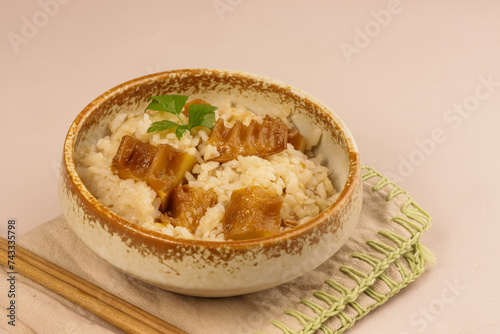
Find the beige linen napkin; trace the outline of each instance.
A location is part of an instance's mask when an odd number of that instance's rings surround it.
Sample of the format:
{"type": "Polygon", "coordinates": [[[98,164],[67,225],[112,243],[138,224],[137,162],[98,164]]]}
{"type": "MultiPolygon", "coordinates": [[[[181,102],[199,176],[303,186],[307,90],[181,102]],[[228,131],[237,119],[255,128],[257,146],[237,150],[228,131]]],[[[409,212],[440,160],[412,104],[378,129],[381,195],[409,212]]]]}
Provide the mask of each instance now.
{"type": "MultiPolygon", "coordinates": [[[[381,304],[411,282],[423,272],[425,264],[434,257],[419,242],[420,235],[430,227],[430,216],[413,201],[406,192],[371,168],[363,168],[364,201],[361,217],[356,231],[344,246],[331,258],[311,272],[288,283],[261,292],[235,297],[215,299],[190,297],[171,293],[144,283],[125,274],[114,268],[90,251],[73,233],[62,216],[45,223],[19,239],[20,245],[48,260],[189,333],[230,333],[234,334],[253,333],[340,333],[351,327],[356,321],[381,304]]],[[[16,327],[9,326],[4,316],[1,325],[11,333],[67,333],[71,334],[104,333],[118,333],[122,332],[81,308],[18,274],[16,303],[17,307],[16,327]]],[[[7,291],[6,271],[3,267],[0,271],[0,291],[7,291]]],[[[5,293],[0,293],[0,305],[5,311],[8,301],[5,293]]],[[[315,262],[302,264],[314,268],[315,262]]]]}

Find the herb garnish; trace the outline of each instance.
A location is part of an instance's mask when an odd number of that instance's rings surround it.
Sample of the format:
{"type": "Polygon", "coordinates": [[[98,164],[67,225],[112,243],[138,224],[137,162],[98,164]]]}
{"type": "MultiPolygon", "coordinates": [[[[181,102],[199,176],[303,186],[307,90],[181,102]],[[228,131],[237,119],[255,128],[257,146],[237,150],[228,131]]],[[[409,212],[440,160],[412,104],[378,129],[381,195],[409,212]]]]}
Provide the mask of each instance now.
{"type": "Polygon", "coordinates": [[[176,116],[181,123],[166,120],[158,121],[151,124],[147,131],[148,133],[166,130],[173,128],[176,128],[175,132],[178,139],[182,137],[185,131],[190,130],[195,127],[201,126],[213,129],[215,122],[215,111],[217,107],[204,104],[191,104],[188,108],[188,123],[186,124],[180,116],[189,96],[177,95],[163,95],[161,96],[154,96],[149,98],[148,101],[153,101],[147,106],[146,110],[150,109],[151,110],[167,112],[176,116]]]}

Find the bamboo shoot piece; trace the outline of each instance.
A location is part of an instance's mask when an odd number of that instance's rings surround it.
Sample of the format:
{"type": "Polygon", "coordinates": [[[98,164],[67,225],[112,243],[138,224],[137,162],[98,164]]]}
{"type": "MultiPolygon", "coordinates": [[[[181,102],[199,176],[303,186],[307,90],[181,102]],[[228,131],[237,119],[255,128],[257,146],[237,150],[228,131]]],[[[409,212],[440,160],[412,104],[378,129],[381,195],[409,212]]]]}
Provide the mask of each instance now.
{"type": "Polygon", "coordinates": [[[215,205],[217,201],[217,197],[214,191],[210,190],[204,190],[200,188],[194,188],[187,185],[178,184],[171,193],[168,209],[166,214],[160,216],[161,221],[164,223],[170,223],[175,226],[181,226],[187,228],[191,233],[195,232],[199,224],[200,219],[205,215],[207,209],[215,205]]]}
{"type": "Polygon", "coordinates": [[[224,231],[226,239],[241,240],[271,236],[279,232],[281,223],[280,216],[280,212],[283,201],[281,197],[272,192],[266,190],[259,186],[250,186],[245,188],[234,190],[224,216],[223,221],[224,231]]]}
{"type": "Polygon", "coordinates": [[[122,179],[127,179],[131,178],[137,181],[144,181],[157,193],[161,200],[160,211],[165,212],[169,200],[170,194],[177,185],[183,181],[185,173],[191,170],[196,163],[196,159],[187,153],[177,149],[167,144],[162,144],[156,147],[148,143],[144,143],[130,136],[123,136],[120,146],[113,160],[112,167],[113,171],[122,179]]]}

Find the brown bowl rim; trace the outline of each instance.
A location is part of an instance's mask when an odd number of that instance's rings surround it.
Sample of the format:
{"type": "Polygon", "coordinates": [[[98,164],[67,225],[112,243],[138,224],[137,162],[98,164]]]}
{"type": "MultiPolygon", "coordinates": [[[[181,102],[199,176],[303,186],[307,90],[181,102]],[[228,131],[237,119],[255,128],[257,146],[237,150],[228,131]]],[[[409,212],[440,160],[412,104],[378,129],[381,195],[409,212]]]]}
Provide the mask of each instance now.
{"type": "Polygon", "coordinates": [[[318,100],[307,93],[284,82],[261,75],[247,72],[224,69],[199,68],[193,69],[186,69],[175,70],[159,72],[135,78],[122,83],[107,90],[92,101],[80,112],[72,123],[65,138],[63,156],[65,171],[75,189],[76,189],[85,203],[107,219],[106,224],[118,224],[126,229],[150,239],[173,245],[181,245],[200,246],[208,248],[219,248],[223,247],[236,248],[244,248],[274,244],[295,238],[319,225],[332,216],[343,206],[353,193],[359,182],[361,167],[359,154],[353,137],[350,131],[339,116],[318,100]],[[283,89],[288,89],[292,94],[299,95],[307,100],[319,109],[324,110],[331,120],[341,131],[345,138],[349,156],[349,170],[346,184],[335,202],[311,220],[292,229],[267,237],[244,240],[216,241],[210,240],[188,239],[173,237],[128,221],[120,217],[98,201],[96,197],[88,190],[79,176],[73,159],[74,145],[80,129],[85,121],[90,115],[102,102],[125,89],[153,80],[160,80],[176,73],[185,73],[194,75],[208,73],[212,74],[221,73],[227,75],[240,75],[275,85],[283,89]]]}

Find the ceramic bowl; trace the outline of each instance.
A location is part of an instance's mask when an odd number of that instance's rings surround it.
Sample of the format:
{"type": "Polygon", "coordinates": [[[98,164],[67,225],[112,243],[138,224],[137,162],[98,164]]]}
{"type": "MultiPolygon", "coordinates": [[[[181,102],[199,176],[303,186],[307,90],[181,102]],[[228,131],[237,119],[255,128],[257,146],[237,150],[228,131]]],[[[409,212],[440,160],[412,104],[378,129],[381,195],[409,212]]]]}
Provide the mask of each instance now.
{"type": "Polygon", "coordinates": [[[360,158],[355,142],[349,130],[337,115],[313,97],[287,84],[262,76],[237,71],[206,69],[185,69],[153,74],[128,81],[103,93],[83,109],[71,125],[65,140],[59,190],[61,204],[69,225],[77,236],[95,253],[120,270],[141,280],[170,291],[194,296],[215,297],[231,296],[253,292],[276,286],[300,276],[318,266],[330,257],[340,248],[355,229],[362,206],[362,191],[360,175],[360,158]],[[334,203],[312,220],[293,229],[270,237],[240,241],[205,241],[174,238],[142,227],[122,219],[99,202],[89,191],[77,173],[75,155],[84,143],[93,142],[106,135],[107,125],[116,113],[126,110],[144,110],[149,96],[175,94],[230,98],[233,102],[243,104],[253,111],[260,112],[274,108],[290,108],[295,124],[305,137],[316,128],[322,131],[321,140],[314,150],[325,157],[326,164],[333,172],[331,177],[334,185],[341,193],[334,203]]]}

